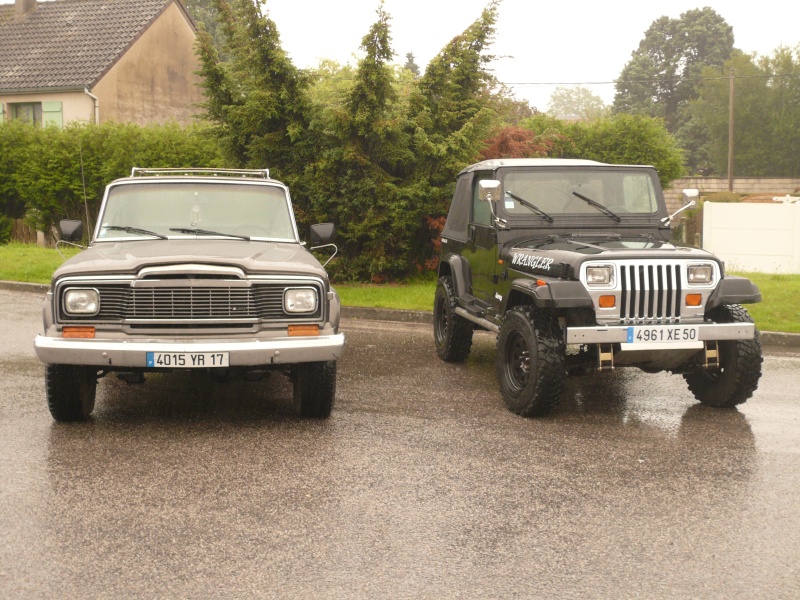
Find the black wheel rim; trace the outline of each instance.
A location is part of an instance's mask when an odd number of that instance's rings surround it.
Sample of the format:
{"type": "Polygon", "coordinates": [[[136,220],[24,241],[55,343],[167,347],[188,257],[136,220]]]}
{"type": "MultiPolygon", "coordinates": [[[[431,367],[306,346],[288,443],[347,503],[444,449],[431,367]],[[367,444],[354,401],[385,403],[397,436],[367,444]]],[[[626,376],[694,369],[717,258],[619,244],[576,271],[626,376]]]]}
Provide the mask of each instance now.
{"type": "Polygon", "coordinates": [[[527,385],[530,374],[530,349],[524,336],[515,331],[508,339],[506,345],[506,371],[509,384],[516,390],[520,390],[527,385]]]}

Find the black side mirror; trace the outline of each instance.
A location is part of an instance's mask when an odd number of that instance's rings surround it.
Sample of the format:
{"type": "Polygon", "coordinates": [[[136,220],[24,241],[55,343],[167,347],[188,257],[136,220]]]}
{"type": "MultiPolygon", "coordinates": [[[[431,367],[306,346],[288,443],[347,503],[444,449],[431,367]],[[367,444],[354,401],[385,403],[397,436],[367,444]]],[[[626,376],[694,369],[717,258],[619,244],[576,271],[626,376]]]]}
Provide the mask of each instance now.
{"type": "Polygon", "coordinates": [[[79,220],[75,220],[65,219],[60,221],[61,238],[63,241],[76,242],[81,242],[83,235],[83,223],[79,220]]]}
{"type": "Polygon", "coordinates": [[[311,226],[310,234],[311,246],[317,246],[327,244],[333,240],[335,233],[335,227],[333,223],[321,223],[319,224],[315,224],[311,226]]]}

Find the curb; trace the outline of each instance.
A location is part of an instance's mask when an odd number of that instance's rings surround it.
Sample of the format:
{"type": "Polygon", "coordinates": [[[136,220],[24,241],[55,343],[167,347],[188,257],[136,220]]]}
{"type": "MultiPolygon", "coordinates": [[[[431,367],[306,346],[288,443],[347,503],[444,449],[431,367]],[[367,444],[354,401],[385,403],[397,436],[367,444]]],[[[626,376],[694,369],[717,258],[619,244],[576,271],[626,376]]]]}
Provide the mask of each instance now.
{"type": "MultiPolygon", "coordinates": [[[[433,325],[433,312],[366,307],[344,306],[341,309],[341,316],[346,319],[361,320],[372,320],[433,325]]],[[[800,334],[790,333],[761,331],[760,335],[761,343],[766,346],[789,348],[800,348],[800,334]]],[[[0,281],[0,290],[18,291],[40,293],[45,293],[49,289],[48,285],[32,283],[5,281],[0,281]]]]}

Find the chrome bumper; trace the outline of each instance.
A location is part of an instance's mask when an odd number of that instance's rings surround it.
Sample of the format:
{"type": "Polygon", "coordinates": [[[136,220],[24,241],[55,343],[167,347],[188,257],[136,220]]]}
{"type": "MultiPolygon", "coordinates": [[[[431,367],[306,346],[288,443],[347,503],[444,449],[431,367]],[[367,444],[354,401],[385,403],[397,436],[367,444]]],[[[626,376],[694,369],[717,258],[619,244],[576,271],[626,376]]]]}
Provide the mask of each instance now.
{"type": "MultiPolygon", "coordinates": [[[[567,327],[566,344],[609,343],[627,343],[629,326],[625,325],[621,326],[567,327]]],[[[755,338],[755,325],[751,323],[703,323],[701,324],[675,324],[676,326],[683,325],[691,325],[698,328],[698,341],[746,340],[755,338]]],[[[670,325],[638,325],[635,327],[670,327],[670,325]]],[[[672,347],[679,347],[677,344],[672,347]]]]}
{"type": "Polygon", "coordinates": [[[34,346],[38,359],[47,364],[67,364],[109,367],[145,368],[147,352],[176,353],[209,353],[228,352],[230,366],[254,366],[288,364],[304,362],[320,362],[336,360],[341,356],[345,341],[344,333],[332,335],[261,340],[235,341],[229,339],[176,342],[152,341],[137,341],[66,339],[38,335],[35,339],[34,346]]]}

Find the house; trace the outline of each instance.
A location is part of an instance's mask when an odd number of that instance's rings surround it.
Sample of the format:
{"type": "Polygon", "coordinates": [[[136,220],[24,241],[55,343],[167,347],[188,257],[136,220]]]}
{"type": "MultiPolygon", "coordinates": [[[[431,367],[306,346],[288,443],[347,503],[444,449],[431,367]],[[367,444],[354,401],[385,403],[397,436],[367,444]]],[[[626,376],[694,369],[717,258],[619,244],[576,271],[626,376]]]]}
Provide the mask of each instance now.
{"type": "Polygon", "coordinates": [[[171,121],[186,124],[191,122],[203,97],[196,72],[200,65],[194,51],[196,28],[181,0],[56,0],[45,2],[33,0],[15,0],[15,5],[0,5],[0,119],[19,119],[35,123],[63,125],[72,121],[99,123],[108,121],[131,122],[143,125],[171,121]]]}

